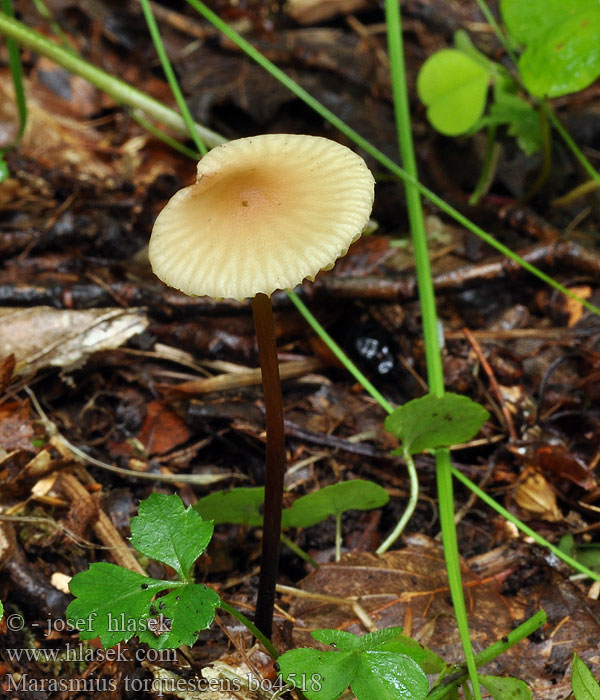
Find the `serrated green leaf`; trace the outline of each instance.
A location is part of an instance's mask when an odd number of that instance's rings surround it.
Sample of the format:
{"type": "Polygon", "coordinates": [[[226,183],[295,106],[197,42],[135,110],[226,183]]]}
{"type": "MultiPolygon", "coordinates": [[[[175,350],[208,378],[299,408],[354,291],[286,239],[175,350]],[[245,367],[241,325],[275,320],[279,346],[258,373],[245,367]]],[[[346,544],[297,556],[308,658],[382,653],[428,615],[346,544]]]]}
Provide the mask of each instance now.
{"type": "Polygon", "coordinates": [[[385,420],[385,427],[402,442],[402,448],[394,453],[401,454],[405,450],[412,454],[443,447],[447,447],[467,441],[474,436],[489,417],[488,411],[467,397],[447,392],[443,397],[436,397],[431,394],[408,402],[394,410],[385,420]]]}
{"type": "Polygon", "coordinates": [[[580,90],[591,84],[600,74],[600,6],[597,0],[533,0],[501,0],[501,11],[503,20],[511,36],[526,46],[519,60],[519,71],[526,87],[533,95],[555,97],[580,90]]]}
{"type": "Polygon", "coordinates": [[[507,125],[509,135],[515,137],[520,148],[528,155],[538,152],[542,146],[542,137],[539,114],[529,103],[515,95],[500,91],[496,91],[495,100],[491,106],[488,114],[480,121],[480,126],[495,125],[507,125]]]}
{"type": "Polygon", "coordinates": [[[427,116],[433,127],[445,135],[454,136],[465,133],[475,125],[483,113],[491,73],[482,64],[463,52],[453,49],[444,49],[432,55],[422,66],[417,79],[417,90],[420,98],[427,107],[427,116]]]}
{"type": "Polygon", "coordinates": [[[573,661],[571,682],[573,693],[575,700],[600,700],[600,686],[590,670],[575,652],[573,661]]]}
{"type": "Polygon", "coordinates": [[[355,651],[359,649],[361,637],[351,633],[342,630],[330,629],[319,629],[311,631],[311,636],[316,640],[322,643],[336,648],[341,651],[355,651]]]}
{"type": "Polygon", "coordinates": [[[1,621],[4,615],[4,607],[2,601],[0,601],[0,621],[1,621]]]}
{"type": "Polygon", "coordinates": [[[264,487],[240,487],[214,492],[198,500],[193,507],[205,520],[213,520],[214,525],[228,523],[259,527],[262,526],[263,518],[261,509],[264,501],[264,487]]]}
{"type": "Polygon", "coordinates": [[[310,700],[334,700],[342,694],[354,678],[357,668],[354,658],[355,654],[351,652],[321,651],[309,648],[301,648],[286,652],[277,659],[280,670],[280,674],[285,681],[305,689],[302,693],[310,700]],[[307,679],[318,677],[320,688],[316,690],[307,679]]]}
{"type": "Polygon", "coordinates": [[[182,580],[188,580],[194,562],[206,548],[212,536],[214,524],[203,520],[199,514],[190,507],[186,509],[178,494],[168,495],[154,492],[150,497],[139,504],[139,515],[131,519],[131,542],[136,549],[147,556],[162,562],[172,567],[182,580]]]}
{"type": "Polygon", "coordinates": [[[423,671],[415,661],[404,655],[388,652],[367,651],[360,654],[358,658],[358,668],[355,676],[349,685],[358,700],[424,700],[429,691],[429,682],[423,671]]]}
{"type": "Polygon", "coordinates": [[[482,675],[478,675],[479,679],[482,684],[488,691],[494,700],[531,700],[532,694],[528,685],[522,680],[511,677],[505,677],[482,675]]]}
{"type": "Polygon", "coordinates": [[[91,564],[89,569],[74,576],[69,583],[71,592],[76,598],[67,607],[67,617],[80,632],[81,639],[92,639],[99,636],[104,647],[109,648],[121,641],[126,641],[146,627],[145,622],[148,618],[150,602],[156,593],[168,587],[168,582],[153,579],[113,564],[101,562],[91,564]]]}
{"type": "Polygon", "coordinates": [[[213,622],[216,608],[220,604],[220,599],[217,593],[204,585],[196,584],[188,584],[177,588],[156,600],[148,606],[148,617],[158,621],[159,628],[154,627],[154,633],[151,628],[140,631],[138,636],[141,641],[156,649],[176,648],[182,645],[192,646],[201,631],[208,628],[213,622]]]}
{"type": "Polygon", "coordinates": [[[389,496],[384,488],[370,481],[357,479],[332,485],[301,497],[294,502],[290,508],[284,511],[282,521],[282,527],[309,527],[318,523],[332,515],[338,515],[350,509],[365,510],[381,507],[388,502],[389,496]]]}

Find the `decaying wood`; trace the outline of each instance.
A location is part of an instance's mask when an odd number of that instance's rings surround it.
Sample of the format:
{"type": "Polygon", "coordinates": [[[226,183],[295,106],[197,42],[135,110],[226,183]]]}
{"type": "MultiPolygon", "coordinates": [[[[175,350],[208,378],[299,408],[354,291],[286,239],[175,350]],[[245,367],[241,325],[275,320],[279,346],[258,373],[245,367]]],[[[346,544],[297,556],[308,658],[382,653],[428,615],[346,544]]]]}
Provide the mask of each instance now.
{"type": "MultiPolygon", "coordinates": [[[[173,399],[185,396],[190,397],[216,391],[222,391],[258,385],[262,382],[260,369],[250,369],[245,372],[226,373],[212,377],[184,382],[177,385],[161,386],[167,397],[173,399]]],[[[319,358],[306,358],[300,360],[281,363],[279,367],[280,376],[282,380],[300,377],[323,368],[324,364],[319,358]]]]}
{"type": "Polygon", "coordinates": [[[147,575],[137,560],[129,547],[104,511],[98,505],[83,484],[73,474],[65,472],[61,475],[59,486],[68,498],[73,502],[85,503],[90,511],[97,510],[97,519],[91,523],[93,530],[103,544],[109,548],[110,554],[117,564],[140,574],[147,575]]]}

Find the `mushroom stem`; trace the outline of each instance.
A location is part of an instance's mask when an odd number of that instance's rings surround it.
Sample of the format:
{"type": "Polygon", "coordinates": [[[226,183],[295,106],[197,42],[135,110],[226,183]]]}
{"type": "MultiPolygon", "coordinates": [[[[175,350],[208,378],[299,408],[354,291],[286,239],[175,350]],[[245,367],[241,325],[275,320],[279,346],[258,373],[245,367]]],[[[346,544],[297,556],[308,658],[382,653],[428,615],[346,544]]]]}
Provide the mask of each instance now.
{"type": "Polygon", "coordinates": [[[265,403],[266,421],[266,468],[264,514],[261,563],[255,618],[255,624],[267,637],[271,636],[276,583],[279,557],[285,456],[283,405],[275,339],[274,324],[271,300],[266,294],[258,293],[252,300],[252,307],[258,346],[265,403]]]}

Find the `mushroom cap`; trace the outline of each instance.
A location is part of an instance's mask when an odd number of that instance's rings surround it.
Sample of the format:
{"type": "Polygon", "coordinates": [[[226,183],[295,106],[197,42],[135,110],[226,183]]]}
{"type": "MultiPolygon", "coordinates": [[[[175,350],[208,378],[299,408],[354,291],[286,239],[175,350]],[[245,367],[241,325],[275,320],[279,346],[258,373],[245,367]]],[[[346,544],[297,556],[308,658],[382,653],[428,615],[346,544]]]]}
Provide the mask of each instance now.
{"type": "Polygon", "coordinates": [[[307,277],[312,281],[320,269],[330,269],[337,258],[345,254],[351,243],[358,239],[368,223],[374,196],[374,179],[363,159],[348,148],[326,138],[303,135],[269,134],[235,140],[215,147],[198,164],[196,183],[177,192],[159,214],[154,225],[149,245],[149,255],[154,273],[166,284],[192,296],[208,295],[214,298],[232,298],[241,300],[261,292],[270,295],[277,289],[293,288],[307,277]]]}

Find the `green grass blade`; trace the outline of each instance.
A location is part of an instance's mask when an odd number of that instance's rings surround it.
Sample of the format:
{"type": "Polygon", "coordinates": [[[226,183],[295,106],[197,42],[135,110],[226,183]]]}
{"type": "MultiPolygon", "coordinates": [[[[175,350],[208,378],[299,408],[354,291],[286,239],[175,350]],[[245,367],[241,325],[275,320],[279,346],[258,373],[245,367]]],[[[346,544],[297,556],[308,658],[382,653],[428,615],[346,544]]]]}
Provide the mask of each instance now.
{"type": "Polygon", "coordinates": [[[594,572],[563,552],[556,546],[541,536],[493,499],[457,469],[453,467],[452,470],[453,475],[482,500],[506,519],[511,522],[522,532],[533,539],[540,545],[548,549],[560,559],[577,571],[596,581],[600,581],[600,574],[594,572]]]}
{"type": "MultiPolygon", "coordinates": [[[[533,633],[547,621],[547,616],[544,610],[540,610],[534,615],[516,628],[508,633],[502,640],[495,642],[481,652],[475,657],[478,668],[486,665],[502,654],[533,633]]],[[[427,696],[426,700],[441,700],[449,695],[451,690],[456,687],[465,680],[465,674],[459,672],[443,679],[440,684],[435,686],[427,696]]]]}
{"type": "MultiPolygon", "coordinates": [[[[454,519],[454,503],[449,450],[436,450],[436,471],[443,545],[450,590],[457,623],[475,700],[481,700],[481,692],[470,634],[462,584],[456,527],[454,519]]],[[[444,393],[444,382],[441,353],[438,335],[438,322],[424,220],[419,191],[412,183],[405,183],[408,212],[416,260],[417,276],[424,334],[428,378],[431,394],[441,397],[444,393]]],[[[398,0],[385,0],[388,47],[391,69],[394,108],[399,145],[405,170],[414,180],[418,179],[412,136],[404,60],[400,8],[398,0]]]]}
{"type": "Polygon", "coordinates": [[[208,150],[203,140],[195,127],[194,121],[180,87],[171,63],[166,51],[154,16],[151,8],[149,0],[140,0],[143,13],[153,42],[167,80],[188,131],[201,155],[205,155],[208,150]]]}
{"type": "Polygon", "coordinates": [[[320,338],[325,342],[327,346],[344,367],[379,404],[388,413],[393,412],[393,407],[349,358],[340,347],[321,325],[299,297],[294,292],[288,291],[288,295],[291,301],[320,338]]]}
{"type": "MultiPolygon", "coordinates": [[[[19,119],[19,127],[17,141],[21,139],[25,130],[27,122],[27,106],[24,85],[23,70],[19,46],[17,41],[13,38],[7,38],[7,46],[10,72],[14,88],[16,102],[19,119]]],[[[1,0],[1,5],[2,13],[7,16],[14,19],[14,10],[12,0],[1,0]]]]}
{"type": "MultiPolygon", "coordinates": [[[[148,116],[181,133],[188,133],[181,115],[142,91],[89,63],[54,43],[42,35],[30,29],[17,20],[0,13],[0,33],[49,58],[71,72],[82,77],[111,96],[119,103],[127,105],[134,109],[140,110],[148,116]]],[[[201,125],[194,123],[195,128],[208,146],[214,146],[227,141],[224,137],[201,125]]]]}
{"type": "Polygon", "coordinates": [[[594,181],[600,185],[600,173],[594,168],[559,120],[553,110],[550,104],[545,101],[541,103],[541,108],[545,113],[554,128],[559,134],[574,156],[587,173],[594,181]]]}

